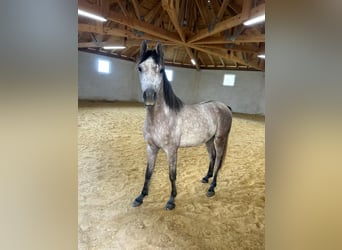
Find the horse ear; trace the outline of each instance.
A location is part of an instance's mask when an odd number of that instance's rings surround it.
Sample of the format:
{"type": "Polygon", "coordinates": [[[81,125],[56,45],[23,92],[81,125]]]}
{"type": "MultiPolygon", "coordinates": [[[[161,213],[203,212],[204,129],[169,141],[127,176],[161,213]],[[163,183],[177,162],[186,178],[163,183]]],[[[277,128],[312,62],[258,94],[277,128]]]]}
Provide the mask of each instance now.
{"type": "Polygon", "coordinates": [[[163,60],[163,49],[161,43],[158,41],[156,45],[156,51],[159,56],[160,56],[162,62],[163,60]]]}
{"type": "Polygon", "coordinates": [[[143,40],[142,44],[141,42],[140,51],[140,57],[142,57],[142,55],[146,52],[147,48],[147,44],[146,40],[143,40]]]}

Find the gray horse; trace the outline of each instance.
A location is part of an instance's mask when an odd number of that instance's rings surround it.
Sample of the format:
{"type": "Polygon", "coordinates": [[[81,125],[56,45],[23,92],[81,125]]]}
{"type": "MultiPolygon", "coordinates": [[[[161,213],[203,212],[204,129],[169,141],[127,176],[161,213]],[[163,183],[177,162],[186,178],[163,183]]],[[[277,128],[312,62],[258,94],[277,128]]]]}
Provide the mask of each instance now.
{"type": "Polygon", "coordinates": [[[147,44],[144,40],[141,45],[140,56],[137,67],[139,74],[144,103],[146,110],[146,117],[143,130],[144,137],[147,144],[147,166],[145,176],[145,180],[141,194],[135,199],[132,205],[135,207],[141,205],[145,196],[148,195],[149,185],[154,168],[158,152],[161,148],[166,154],[169,166],[169,176],[171,183],[171,196],[165,207],[166,210],[172,210],[175,206],[174,200],[177,194],[176,185],[176,177],[177,151],[179,147],[185,147],[198,146],[205,143],[209,156],[210,162],[207,174],[202,180],[203,183],[209,183],[209,178],[213,176],[213,179],[207,193],[208,197],[214,196],[215,191],[217,176],[224,159],[227,148],[227,143],[232,121],[232,113],[230,108],[222,103],[214,101],[203,102],[195,105],[186,105],[175,95],[169,82],[166,77],[163,56],[162,45],[158,42],[154,50],[147,50],[147,44]]]}

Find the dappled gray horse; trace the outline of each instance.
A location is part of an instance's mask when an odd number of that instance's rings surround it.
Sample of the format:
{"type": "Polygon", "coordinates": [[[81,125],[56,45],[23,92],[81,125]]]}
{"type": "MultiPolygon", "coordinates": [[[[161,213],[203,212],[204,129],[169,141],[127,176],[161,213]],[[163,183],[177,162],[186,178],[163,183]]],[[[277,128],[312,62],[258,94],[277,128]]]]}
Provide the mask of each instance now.
{"type": "Polygon", "coordinates": [[[170,210],[175,207],[174,200],[177,194],[176,185],[176,175],[177,151],[179,147],[186,147],[197,146],[205,143],[208,151],[210,160],[209,167],[207,174],[201,181],[206,184],[213,175],[213,179],[207,193],[208,197],[214,196],[215,191],[217,176],[224,159],[227,147],[228,136],[231,128],[232,118],[232,112],[225,104],[214,101],[210,101],[192,105],[186,105],[175,95],[169,82],[166,77],[163,59],[162,45],[158,42],[154,50],[147,50],[147,45],[145,40],[141,45],[140,56],[137,67],[139,74],[144,103],[146,108],[146,117],[143,130],[144,137],[147,144],[147,166],[145,176],[145,180],[141,194],[133,201],[133,207],[143,204],[143,199],[148,193],[150,180],[154,169],[157,156],[160,149],[163,149],[167,156],[169,167],[169,176],[171,183],[171,196],[169,200],[166,204],[165,209],[170,210]]]}

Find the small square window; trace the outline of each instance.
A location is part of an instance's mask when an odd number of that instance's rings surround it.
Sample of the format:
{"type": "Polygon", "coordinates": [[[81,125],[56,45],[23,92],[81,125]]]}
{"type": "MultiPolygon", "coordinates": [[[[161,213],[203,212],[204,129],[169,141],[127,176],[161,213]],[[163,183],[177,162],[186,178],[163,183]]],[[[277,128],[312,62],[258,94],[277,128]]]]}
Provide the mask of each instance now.
{"type": "Polygon", "coordinates": [[[225,86],[234,86],[235,84],[235,76],[237,75],[233,74],[226,74],[224,75],[223,84],[225,86]]]}
{"type": "Polygon", "coordinates": [[[165,71],[168,81],[172,82],[173,78],[173,70],[167,69],[165,69],[165,71]]]}
{"type": "Polygon", "coordinates": [[[110,72],[110,62],[108,61],[99,59],[98,62],[98,72],[100,73],[104,73],[109,74],[110,72]]]}

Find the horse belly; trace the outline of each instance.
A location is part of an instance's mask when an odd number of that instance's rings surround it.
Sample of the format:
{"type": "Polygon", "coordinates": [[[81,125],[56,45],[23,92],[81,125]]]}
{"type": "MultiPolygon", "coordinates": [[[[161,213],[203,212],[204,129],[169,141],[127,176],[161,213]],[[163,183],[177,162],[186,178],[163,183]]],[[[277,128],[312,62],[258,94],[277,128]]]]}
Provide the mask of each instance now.
{"type": "Polygon", "coordinates": [[[187,147],[198,146],[204,143],[205,143],[213,137],[215,133],[215,129],[213,128],[205,128],[207,129],[192,127],[190,130],[184,131],[183,132],[180,139],[180,147],[187,147]]]}

